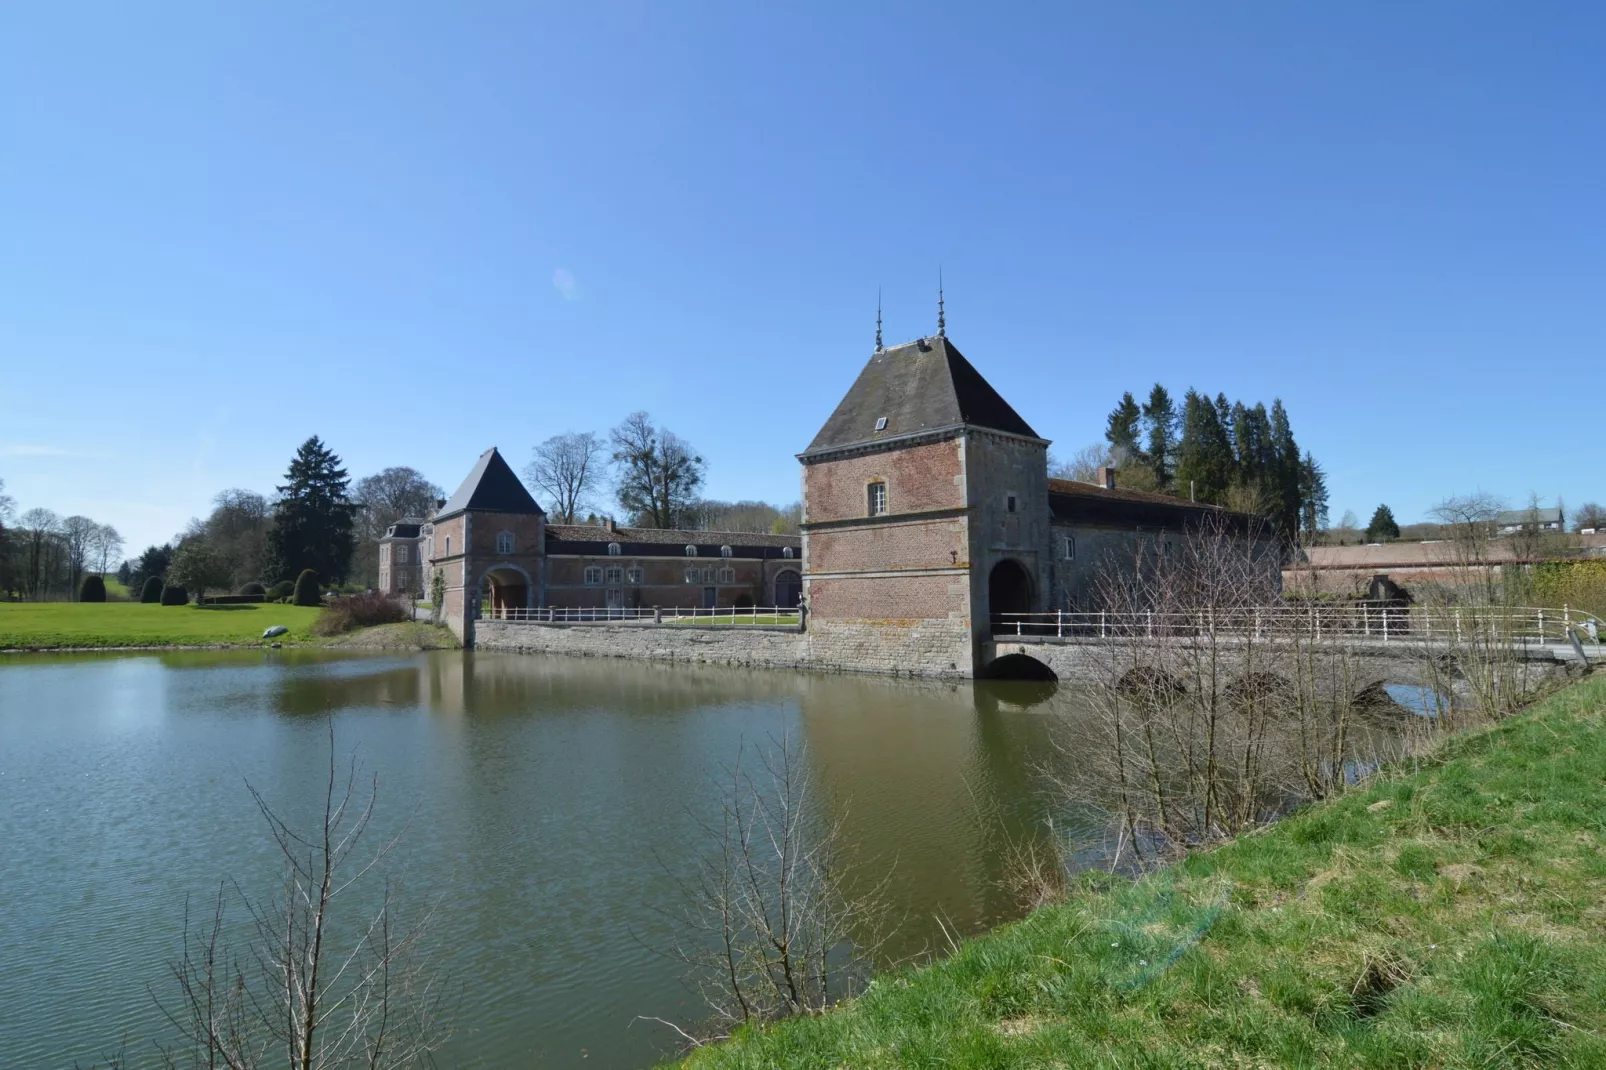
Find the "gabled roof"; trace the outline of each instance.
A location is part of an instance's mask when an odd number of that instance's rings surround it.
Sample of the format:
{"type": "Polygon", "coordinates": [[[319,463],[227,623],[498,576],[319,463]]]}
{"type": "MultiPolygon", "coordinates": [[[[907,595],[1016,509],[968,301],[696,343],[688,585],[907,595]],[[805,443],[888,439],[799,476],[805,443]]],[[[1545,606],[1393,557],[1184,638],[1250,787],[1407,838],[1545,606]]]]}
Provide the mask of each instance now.
{"type": "Polygon", "coordinates": [[[1222,507],[1209,503],[1198,503],[1161,493],[1122,488],[1107,488],[1100,485],[1073,480],[1051,478],[1047,481],[1050,494],[1104,501],[1123,501],[1219,512],[1225,511],[1222,507]]]}
{"type": "Polygon", "coordinates": [[[945,336],[921,339],[876,352],[802,456],[934,430],[965,427],[985,428],[1038,439],[1038,435],[945,336]],[[884,416],[886,422],[879,431],[876,426],[884,416]]]}
{"type": "Polygon", "coordinates": [[[467,510],[522,514],[544,514],[542,510],[496,448],[492,447],[480,456],[473,469],[433,519],[438,521],[467,510]]]}

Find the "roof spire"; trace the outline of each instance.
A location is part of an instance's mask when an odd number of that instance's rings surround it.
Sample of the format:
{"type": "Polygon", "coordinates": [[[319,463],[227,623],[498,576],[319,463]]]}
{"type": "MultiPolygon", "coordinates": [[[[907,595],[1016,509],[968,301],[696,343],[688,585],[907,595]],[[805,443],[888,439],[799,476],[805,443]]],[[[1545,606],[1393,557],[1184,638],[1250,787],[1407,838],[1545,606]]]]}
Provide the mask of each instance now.
{"type": "Polygon", "coordinates": [[[937,333],[938,337],[946,338],[945,331],[944,300],[943,294],[942,271],[939,265],[939,294],[937,323],[938,329],[937,333]]]}
{"type": "Polygon", "coordinates": [[[884,348],[883,344],[882,329],[882,297],[881,288],[878,287],[877,317],[876,322],[875,347],[875,352],[881,352],[884,348]]]}

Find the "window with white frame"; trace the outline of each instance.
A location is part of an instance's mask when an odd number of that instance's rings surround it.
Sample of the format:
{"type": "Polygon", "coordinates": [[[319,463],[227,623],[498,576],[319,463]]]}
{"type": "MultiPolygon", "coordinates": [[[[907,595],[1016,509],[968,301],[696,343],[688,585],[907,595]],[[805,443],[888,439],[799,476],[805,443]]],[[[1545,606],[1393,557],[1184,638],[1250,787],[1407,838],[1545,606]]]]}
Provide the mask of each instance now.
{"type": "Polygon", "coordinates": [[[784,558],[791,559],[794,555],[794,547],[787,546],[782,548],[782,555],[784,558]]]}
{"type": "Polygon", "coordinates": [[[407,569],[401,569],[396,571],[396,589],[403,591],[408,590],[409,575],[407,569]]]}
{"type": "Polygon", "coordinates": [[[689,557],[696,557],[698,552],[696,546],[691,544],[685,545],[685,555],[689,557]]]}
{"type": "Polygon", "coordinates": [[[450,557],[452,554],[452,537],[448,534],[445,538],[445,556],[450,557]]]}
{"type": "Polygon", "coordinates": [[[409,559],[408,547],[404,544],[398,544],[395,548],[395,559],[396,563],[407,563],[409,559]]]}
{"type": "Polygon", "coordinates": [[[685,582],[689,584],[695,584],[700,582],[700,571],[694,567],[690,567],[685,570],[684,575],[685,582]]]}
{"type": "Polygon", "coordinates": [[[868,484],[867,495],[868,515],[873,516],[884,515],[887,511],[887,488],[884,482],[877,481],[868,484]]]}
{"type": "Polygon", "coordinates": [[[390,580],[388,571],[382,569],[379,574],[379,585],[382,590],[390,590],[390,580]]]}
{"type": "Polygon", "coordinates": [[[631,567],[626,570],[626,582],[632,585],[640,585],[643,583],[644,575],[643,569],[639,567],[631,567]]]}
{"type": "Polygon", "coordinates": [[[497,552],[500,554],[509,554],[513,552],[514,542],[513,532],[505,531],[498,534],[497,539],[497,552]]]}
{"type": "Polygon", "coordinates": [[[602,583],[603,575],[603,569],[599,566],[587,566],[584,571],[584,583],[587,585],[598,585],[602,583]]]}
{"type": "Polygon", "coordinates": [[[702,582],[705,584],[713,584],[717,582],[717,570],[713,568],[706,568],[702,570],[702,582]]]}
{"type": "Polygon", "coordinates": [[[728,566],[721,569],[719,575],[719,583],[724,584],[735,584],[735,571],[733,567],[728,566]]]}
{"type": "Polygon", "coordinates": [[[1076,555],[1076,541],[1074,535],[1063,535],[1061,538],[1061,552],[1063,560],[1074,560],[1076,555]]]}
{"type": "Polygon", "coordinates": [[[611,556],[619,556],[621,553],[621,544],[614,542],[608,545],[607,553],[611,556]]]}
{"type": "Polygon", "coordinates": [[[390,563],[391,551],[391,544],[381,544],[380,551],[380,564],[383,565],[390,563]]]}
{"type": "Polygon", "coordinates": [[[725,558],[729,558],[733,556],[733,552],[732,547],[728,545],[723,545],[720,549],[721,556],[725,558]]]}
{"type": "Polygon", "coordinates": [[[606,569],[606,584],[617,586],[622,582],[623,574],[622,568],[615,566],[606,569]]]}

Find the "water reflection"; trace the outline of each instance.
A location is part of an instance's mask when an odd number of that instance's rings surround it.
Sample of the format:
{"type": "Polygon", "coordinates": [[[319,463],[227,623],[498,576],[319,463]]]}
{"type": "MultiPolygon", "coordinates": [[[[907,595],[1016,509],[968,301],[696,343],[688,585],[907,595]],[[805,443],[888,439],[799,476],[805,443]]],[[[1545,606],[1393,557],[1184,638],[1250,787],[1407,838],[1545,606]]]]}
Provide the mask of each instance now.
{"type": "MultiPolygon", "coordinates": [[[[696,1017],[675,966],[642,946],[663,943],[672,882],[706,845],[696,824],[716,804],[710,775],[742,749],[785,734],[801,742],[868,882],[889,874],[890,894],[906,911],[889,953],[905,957],[939,942],[938,918],[969,931],[1011,916],[1017,908],[1000,883],[1007,841],[1043,834],[1042,771],[1073,760],[1079,707],[1074,688],[1016,682],[963,685],[795,673],[449,652],[412,656],[243,651],[14,659],[0,669],[0,836],[9,856],[41,863],[0,869],[5,918],[53,918],[49,926],[0,925],[0,1005],[37,1010],[0,1031],[0,1066],[89,1063],[118,1038],[161,1035],[147,995],[175,941],[184,895],[205,895],[223,875],[268,884],[274,875],[243,780],[295,813],[310,807],[327,761],[325,718],[381,779],[387,829],[410,821],[403,847],[408,891],[423,900],[444,895],[436,926],[446,969],[464,985],[460,1030],[441,1065],[646,1066],[665,1050],[666,1035],[632,1022],[637,1016],[696,1017]]],[[[1100,835],[1097,814],[1073,809],[1055,821],[1091,838],[1100,835]]]]}

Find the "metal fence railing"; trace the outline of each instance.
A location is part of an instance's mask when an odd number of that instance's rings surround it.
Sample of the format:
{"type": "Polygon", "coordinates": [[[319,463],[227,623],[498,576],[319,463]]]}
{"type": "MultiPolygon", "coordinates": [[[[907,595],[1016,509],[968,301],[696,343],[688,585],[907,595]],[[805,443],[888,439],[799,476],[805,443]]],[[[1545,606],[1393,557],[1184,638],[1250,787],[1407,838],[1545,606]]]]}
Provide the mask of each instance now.
{"type": "Polygon", "coordinates": [[[1466,641],[1480,639],[1514,643],[1569,643],[1569,633],[1599,646],[1606,624],[1594,615],[1568,607],[1455,607],[1389,606],[1370,604],[1271,605],[1177,612],[1113,611],[1062,611],[993,614],[991,625],[993,637],[1029,637],[1069,639],[1188,638],[1207,634],[1275,638],[1280,636],[1359,637],[1388,642],[1414,640],[1466,641]]]}
{"type": "Polygon", "coordinates": [[[478,619],[486,620],[538,624],[601,624],[655,626],[747,626],[796,627],[801,625],[801,611],[795,607],[516,607],[498,607],[482,606],[478,619]]]}

